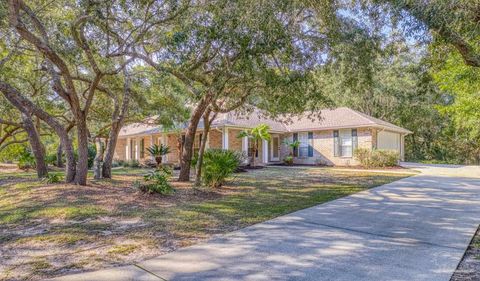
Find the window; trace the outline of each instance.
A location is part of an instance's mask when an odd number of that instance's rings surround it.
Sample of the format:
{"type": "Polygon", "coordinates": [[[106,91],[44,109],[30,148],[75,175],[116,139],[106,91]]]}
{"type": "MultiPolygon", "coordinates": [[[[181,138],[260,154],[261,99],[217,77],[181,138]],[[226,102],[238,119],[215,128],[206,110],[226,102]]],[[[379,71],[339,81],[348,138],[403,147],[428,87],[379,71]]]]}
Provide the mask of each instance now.
{"type": "Polygon", "coordinates": [[[313,157],[313,132],[308,132],[308,157],[313,157]]]}
{"type": "MultiPolygon", "coordinates": [[[[298,157],[298,148],[296,147],[294,148],[293,149],[293,155],[294,157],[298,157]]],[[[293,142],[298,141],[298,133],[293,133],[293,142]]]]}
{"type": "Polygon", "coordinates": [[[341,130],[335,130],[333,134],[334,136],[334,156],[347,157],[353,157],[353,151],[357,146],[357,129],[343,129],[341,130]]]}
{"type": "Polygon", "coordinates": [[[299,151],[299,156],[300,158],[304,158],[308,157],[308,150],[309,146],[308,139],[308,134],[305,132],[303,132],[298,134],[300,144],[298,149],[299,151]]]}
{"type": "Polygon", "coordinates": [[[352,157],[352,133],[351,129],[345,129],[339,131],[340,141],[340,155],[343,157],[352,157]]]}

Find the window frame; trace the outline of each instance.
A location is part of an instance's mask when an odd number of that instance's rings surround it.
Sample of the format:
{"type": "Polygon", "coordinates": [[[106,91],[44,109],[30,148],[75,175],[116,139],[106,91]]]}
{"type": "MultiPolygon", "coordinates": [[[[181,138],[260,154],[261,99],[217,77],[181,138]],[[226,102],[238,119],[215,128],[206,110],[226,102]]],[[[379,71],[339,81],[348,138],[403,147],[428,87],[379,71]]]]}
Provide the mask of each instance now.
{"type": "Polygon", "coordinates": [[[298,147],[298,158],[308,158],[309,156],[308,149],[309,151],[309,143],[308,132],[299,132],[298,135],[298,140],[300,143],[300,145],[298,147]]]}
{"type": "Polygon", "coordinates": [[[338,136],[339,138],[339,157],[346,158],[351,158],[353,157],[353,153],[354,145],[353,146],[354,138],[352,133],[353,131],[353,129],[340,129],[339,132],[338,136]],[[350,141],[350,145],[343,145],[343,140],[348,138],[346,137],[347,135],[350,141]],[[350,152],[348,156],[347,154],[346,156],[344,147],[348,147],[350,148],[350,152]],[[348,133],[346,134],[342,134],[342,130],[344,132],[348,131],[348,133]]]}

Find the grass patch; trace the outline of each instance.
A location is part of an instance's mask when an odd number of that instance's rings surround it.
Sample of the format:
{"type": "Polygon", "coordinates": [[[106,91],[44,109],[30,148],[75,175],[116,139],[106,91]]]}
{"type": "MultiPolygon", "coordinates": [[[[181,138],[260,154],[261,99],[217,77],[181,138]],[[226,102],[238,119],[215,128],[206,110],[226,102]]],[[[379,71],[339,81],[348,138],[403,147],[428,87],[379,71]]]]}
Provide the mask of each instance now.
{"type": "Polygon", "coordinates": [[[28,263],[31,268],[34,272],[43,271],[48,269],[52,267],[52,264],[48,263],[46,259],[42,258],[38,258],[28,263]]]}
{"type": "Polygon", "coordinates": [[[48,207],[36,211],[31,214],[31,218],[37,218],[60,219],[85,219],[108,213],[104,208],[98,206],[92,205],[83,205],[81,206],[70,206],[48,207]]]}
{"type": "Polygon", "coordinates": [[[130,244],[126,244],[124,245],[118,245],[111,248],[108,252],[108,254],[113,255],[128,255],[134,252],[135,250],[139,248],[139,246],[137,245],[130,244]]]}
{"type": "MultiPolygon", "coordinates": [[[[172,182],[177,192],[167,197],[143,194],[131,187],[132,181],[146,173],[147,169],[118,168],[113,170],[114,180],[89,180],[89,186],[78,186],[66,184],[47,184],[37,181],[30,176],[14,178],[7,176],[0,187],[0,229],[5,230],[0,238],[0,245],[6,256],[21,256],[25,258],[17,264],[0,263],[0,267],[21,279],[37,280],[44,279],[84,268],[105,267],[131,262],[195,243],[202,239],[231,231],[301,209],[325,202],[409,176],[405,174],[342,171],[326,168],[297,168],[270,167],[234,175],[220,190],[193,191],[189,184],[172,182]],[[39,254],[49,260],[38,258],[39,254]]],[[[0,281],[5,278],[0,272],[0,281]]]]}
{"type": "Polygon", "coordinates": [[[51,234],[47,234],[27,237],[23,237],[15,241],[18,245],[29,243],[49,243],[63,245],[72,245],[78,242],[83,241],[87,242],[94,239],[82,233],[71,233],[51,234]]]}

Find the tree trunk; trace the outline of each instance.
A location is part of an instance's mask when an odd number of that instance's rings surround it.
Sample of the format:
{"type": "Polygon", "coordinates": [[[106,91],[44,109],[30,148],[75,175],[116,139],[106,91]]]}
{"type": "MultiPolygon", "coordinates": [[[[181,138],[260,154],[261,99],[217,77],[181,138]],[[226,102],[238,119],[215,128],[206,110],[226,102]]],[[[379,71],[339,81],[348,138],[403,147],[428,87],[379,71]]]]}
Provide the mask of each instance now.
{"type": "Polygon", "coordinates": [[[199,122],[202,116],[209,104],[212,96],[208,95],[202,98],[194,110],[192,115],[190,119],[190,122],[186,131],[181,160],[181,167],[179,176],[178,180],[184,182],[190,180],[190,167],[191,163],[194,139],[199,122]]]}
{"type": "Polygon", "coordinates": [[[61,145],[64,149],[66,162],[65,169],[65,180],[68,184],[69,183],[73,182],[75,177],[76,171],[76,162],[74,154],[73,142],[66,131],[65,132],[59,135],[61,141],[61,145]]]}
{"type": "Polygon", "coordinates": [[[63,168],[63,151],[61,143],[59,143],[57,147],[56,158],[56,166],[60,168],[63,168]]]}
{"type": "Polygon", "coordinates": [[[118,137],[120,130],[123,125],[124,118],[122,114],[122,117],[119,116],[116,121],[112,124],[112,128],[110,131],[108,139],[106,146],[103,162],[102,171],[102,176],[105,178],[111,178],[112,176],[111,169],[112,171],[112,163],[115,152],[115,148],[117,143],[118,137]]]}
{"type": "Polygon", "coordinates": [[[112,176],[111,171],[112,167],[112,163],[114,155],[119,133],[124,123],[124,120],[127,114],[129,105],[130,97],[130,81],[128,73],[125,67],[123,71],[124,77],[124,91],[121,108],[119,108],[117,100],[114,100],[115,107],[112,117],[112,127],[110,131],[106,147],[104,158],[102,174],[104,178],[111,178],[112,176]]]}
{"type": "Polygon", "coordinates": [[[198,158],[196,166],[196,174],[194,186],[200,186],[201,184],[201,174],[203,162],[203,158],[206,145],[208,139],[208,135],[210,130],[211,121],[215,118],[212,118],[212,120],[209,119],[210,112],[211,111],[207,109],[203,118],[204,120],[204,129],[198,154],[198,158]]]}
{"type": "Polygon", "coordinates": [[[15,88],[1,80],[0,82],[0,90],[8,101],[19,110],[27,114],[32,113],[50,126],[56,133],[60,139],[66,155],[66,166],[65,181],[68,183],[73,181],[75,176],[76,163],[74,157],[72,140],[69,136],[67,131],[60,122],[26,98],[15,88]]]}
{"type": "Polygon", "coordinates": [[[102,174],[103,178],[112,178],[112,174],[111,172],[112,168],[112,164],[119,133],[123,122],[120,125],[119,123],[112,125],[112,126],[106,146],[103,162],[102,167],[102,174]]]}
{"type": "Polygon", "coordinates": [[[47,176],[48,172],[47,166],[45,162],[45,151],[43,147],[38,133],[30,116],[22,113],[22,119],[24,128],[27,133],[31,149],[33,154],[35,158],[37,175],[39,179],[47,176]]]}
{"type": "Polygon", "coordinates": [[[182,155],[183,149],[183,141],[181,133],[180,133],[177,138],[177,143],[178,159],[178,163],[180,166],[181,162],[182,155]]]}
{"type": "Polygon", "coordinates": [[[94,169],[93,167],[94,173],[94,179],[101,179],[102,177],[102,164],[104,156],[103,142],[102,142],[100,138],[96,138],[95,141],[96,151],[96,155],[94,161],[94,169]]]}
{"type": "Polygon", "coordinates": [[[77,117],[77,131],[78,153],[78,159],[75,176],[74,182],[79,185],[83,185],[83,186],[87,184],[88,164],[88,131],[85,117],[83,113],[78,112],[77,117]]]}

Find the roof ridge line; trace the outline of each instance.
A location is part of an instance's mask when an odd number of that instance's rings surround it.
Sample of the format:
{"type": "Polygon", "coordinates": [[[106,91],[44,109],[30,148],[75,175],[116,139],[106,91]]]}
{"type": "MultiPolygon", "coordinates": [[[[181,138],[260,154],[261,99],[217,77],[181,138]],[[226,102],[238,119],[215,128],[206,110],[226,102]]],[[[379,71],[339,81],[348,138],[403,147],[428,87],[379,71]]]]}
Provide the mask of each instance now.
{"type": "MultiPolygon", "coordinates": [[[[343,107],[354,113],[358,116],[360,116],[362,119],[367,120],[368,123],[371,124],[376,124],[378,123],[374,122],[370,119],[364,116],[364,113],[362,113],[358,111],[348,107],[343,107]]],[[[376,117],[370,116],[374,118],[376,117]]]]}

